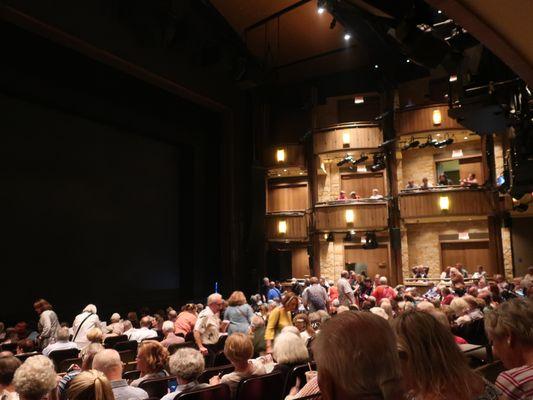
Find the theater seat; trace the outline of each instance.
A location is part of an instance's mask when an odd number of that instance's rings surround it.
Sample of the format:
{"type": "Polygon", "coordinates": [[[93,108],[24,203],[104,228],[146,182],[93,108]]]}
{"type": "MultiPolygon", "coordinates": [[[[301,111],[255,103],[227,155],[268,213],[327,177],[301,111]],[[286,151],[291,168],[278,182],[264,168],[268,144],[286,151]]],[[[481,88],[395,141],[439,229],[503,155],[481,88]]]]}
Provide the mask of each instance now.
{"type": "Polygon", "coordinates": [[[116,343],[115,344],[113,348],[117,351],[120,352],[126,350],[131,350],[135,352],[135,356],[137,354],[138,344],[138,342],[134,340],[129,340],[127,341],[123,341],[116,343]]]}
{"type": "Polygon", "coordinates": [[[130,371],[127,371],[123,372],[122,378],[127,380],[130,381],[137,379],[140,377],[141,371],[139,370],[134,370],[130,371]]]}
{"type": "Polygon", "coordinates": [[[165,377],[149,379],[142,381],[139,385],[139,387],[147,392],[149,397],[155,397],[160,398],[167,394],[169,389],[169,382],[174,381],[175,383],[176,377],[174,376],[167,376],[165,377]]]}
{"type": "Polygon", "coordinates": [[[234,371],[234,366],[230,364],[228,365],[221,366],[210,368],[208,368],[203,371],[197,379],[199,383],[209,383],[209,379],[214,376],[219,375],[221,376],[234,371]]]}
{"type": "Polygon", "coordinates": [[[15,357],[19,359],[22,363],[23,362],[28,358],[37,355],[41,355],[41,353],[36,351],[32,352],[19,354],[16,354],[15,357]]]}
{"type": "Polygon", "coordinates": [[[132,350],[124,350],[118,352],[120,356],[122,362],[126,364],[134,362],[136,359],[136,352],[135,352],[132,350]]]}
{"type": "Polygon", "coordinates": [[[57,372],[60,373],[67,372],[70,367],[70,366],[74,364],[79,366],[81,368],[82,363],[82,359],[78,357],[79,358],[71,358],[63,360],[59,363],[59,366],[57,372]]]}
{"type": "Polygon", "coordinates": [[[0,345],[0,351],[9,351],[15,354],[16,352],[17,347],[17,343],[5,343],[0,345]]]}
{"type": "Polygon", "coordinates": [[[231,396],[230,391],[228,386],[224,384],[219,384],[207,388],[189,391],[183,392],[177,395],[173,400],[230,400],[231,396]]]}
{"type": "MultiPolygon", "coordinates": [[[[300,378],[301,387],[305,384],[306,380],[305,374],[309,369],[309,364],[303,364],[293,368],[287,375],[284,385],[283,398],[288,394],[290,390],[296,383],[296,378],[300,378]]],[[[311,366],[312,370],[316,371],[316,363],[312,361],[311,366]]]]}
{"type": "Polygon", "coordinates": [[[104,347],[107,348],[114,348],[115,343],[124,342],[128,341],[128,337],[125,335],[120,335],[118,336],[108,336],[104,341],[104,347]]]}
{"type": "Polygon", "coordinates": [[[48,357],[53,361],[55,366],[56,370],[59,370],[59,366],[61,362],[62,361],[68,359],[77,358],[79,354],[80,351],[77,349],[67,349],[63,350],[56,350],[51,352],[48,357]]]}
{"type": "Polygon", "coordinates": [[[175,344],[171,344],[168,348],[170,355],[174,354],[178,349],[183,348],[188,348],[186,347],[193,348],[197,349],[196,343],[192,341],[190,341],[188,342],[179,343],[175,344]]]}
{"type": "Polygon", "coordinates": [[[284,382],[280,373],[273,373],[264,375],[251,377],[240,382],[237,391],[236,400],[265,400],[280,399],[282,395],[284,382]]]}

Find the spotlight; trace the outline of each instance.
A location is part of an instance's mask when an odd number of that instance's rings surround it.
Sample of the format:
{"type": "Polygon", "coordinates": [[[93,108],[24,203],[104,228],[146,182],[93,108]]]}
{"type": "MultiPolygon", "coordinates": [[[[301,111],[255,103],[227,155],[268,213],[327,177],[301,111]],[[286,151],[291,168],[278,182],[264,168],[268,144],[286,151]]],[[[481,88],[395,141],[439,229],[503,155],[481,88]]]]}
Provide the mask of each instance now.
{"type": "Polygon", "coordinates": [[[344,241],[349,242],[353,240],[353,236],[352,236],[351,232],[347,232],[344,238],[344,241]]]}
{"type": "Polygon", "coordinates": [[[402,149],[403,150],[407,150],[409,149],[418,147],[420,144],[420,142],[419,141],[414,139],[414,137],[411,137],[410,141],[403,146],[402,149]]]}
{"type": "Polygon", "coordinates": [[[456,82],[458,78],[457,75],[450,75],[449,80],[449,82],[456,82]]]}
{"type": "Polygon", "coordinates": [[[318,14],[323,14],[325,11],[326,10],[322,7],[319,7],[317,10],[318,14]]]}
{"type": "Polygon", "coordinates": [[[382,170],[386,168],[385,159],[385,155],[382,153],[375,153],[373,157],[373,164],[370,168],[371,172],[376,172],[382,170]]]}
{"type": "Polygon", "coordinates": [[[378,243],[377,238],[375,232],[366,232],[365,237],[365,242],[362,247],[366,250],[375,249],[378,247],[378,243]]]}
{"type": "Polygon", "coordinates": [[[368,160],[369,157],[366,154],[362,153],[361,154],[359,159],[352,161],[352,164],[356,165],[364,162],[368,160]]]}
{"type": "Polygon", "coordinates": [[[430,134],[427,138],[427,141],[424,143],[419,144],[418,148],[424,148],[429,146],[433,146],[436,141],[434,140],[433,139],[431,135],[430,134]]]}
{"type": "Polygon", "coordinates": [[[349,162],[353,164],[354,162],[354,160],[352,156],[347,154],[342,160],[337,163],[337,167],[338,165],[339,167],[349,162]]]}
{"type": "Polygon", "coordinates": [[[433,146],[437,148],[442,148],[447,146],[453,144],[454,140],[453,138],[448,138],[442,141],[434,142],[433,141],[433,146]]]}
{"type": "Polygon", "coordinates": [[[389,145],[393,143],[398,139],[396,138],[392,138],[394,139],[390,139],[384,142],[377,146],[380,148],[384,148],[389,145]]]}
{"type": "Polygon", "coordinates": [[[406,63],[410,63],[412,61],[410,59],[406,59],[406,63]]]}
{"type": "Polygon", "coordinates": [[[379,65],[377,64],[375,64],[374,67],[374,69],[379,69],[379,65]]]}
{"type": "Polygon", "coordinates": [[[327,236],[327,242],[334,242],[334,236],[333,232],[330,232],[327,236]]]}
{"type": "Polygon", "coordinates": [[[344,38],[345,41],[349,41],[351,38],[351,34],[349,33],[345,33],[344,38]]]}

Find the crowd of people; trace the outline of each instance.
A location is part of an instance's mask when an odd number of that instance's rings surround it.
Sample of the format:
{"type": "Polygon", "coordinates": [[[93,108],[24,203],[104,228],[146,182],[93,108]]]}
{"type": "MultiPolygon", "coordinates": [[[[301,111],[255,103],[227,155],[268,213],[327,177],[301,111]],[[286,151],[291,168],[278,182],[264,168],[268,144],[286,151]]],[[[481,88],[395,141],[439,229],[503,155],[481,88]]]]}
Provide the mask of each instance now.
{"type": "MultiPolygon", "coordinates": [[[[477,187],[479,184],[475,173],[469,173],[467,177],[456,183],[454,183],[444,172],[438,176],[438,178],[436,186],[439,187],[452,185],[457,184],[464,187],[477,187]]],[[[425,190],[430,189],[434,187],[433,183],[429,181],[428,177],[423,177],[421,183],[417,184],[414,180],[409,180],[405,188],[407,190],[425,190]]]]}
{"type": "Polygon", "coordinates": [[[247,378],[276,371],[286,378],[295,366],[316,364],[318,374],[309,374],[307,382],[297,381],[285,398],[294,399],[317,393],[324,399],[479,399],[533,399],[533,266],[526,276],[508,282],[500,276],[495,282],[482,275],[476,284],[465,285],[458,276],[464,277],[459,265],[449,269],[449,284],[432,285],[425,294],[403,285],[390,286],[386,277],[378,275],[372,278],[344,270],[336,283],[314,277],[282,287],[265,277],[259,293],[247,300],[243,292],[236,291],[226,300],[218,293],[210,294],[205,304],[186,304],[178,311],[171,307],[153,314],[144,309],[139,320],[136,312],[130,312],[124,320],[118,313],[112,314],[109,325],[99,319],[96,306],[88,304],[71,324],[61,323],[51,304],[42,299],[33,304],[39,319],[35,332],[24,321],[4,330],[0,324],[0,395],[3,400],[40,400],[46,398],[77,400],[146,399],[149,394],[141,388],[148,379],[173,376],[177,383],[162,399],[171,400],[179,393],[226,383],[234,399],[240,382],[247,378]],[[505,370],[491,383],[475,370],[460,347],[477,339],[475,335],[482,335],[505,370]],[[124,376],[124,364],[117,350],[103,347],[105,338],[123,335],[138,343],[136,363],[137,377],[128,381],[124,376]],[[82,360],[80,367],[74,365],[65,373],[57,375],[52,360],[54,351],[77,348],[82,360]],[[215,375],[208,382],[200,383],[197,377],[222,354],[231,365],[231,372],[215,375]],[[483,328],[473,333],[466,328],[474,324],[483,328]],[[192,346],[174,348],[187,340],[194,342],[192,346]],[[4,350],[8,343],[16,343],[15,351],[4,350]]]}

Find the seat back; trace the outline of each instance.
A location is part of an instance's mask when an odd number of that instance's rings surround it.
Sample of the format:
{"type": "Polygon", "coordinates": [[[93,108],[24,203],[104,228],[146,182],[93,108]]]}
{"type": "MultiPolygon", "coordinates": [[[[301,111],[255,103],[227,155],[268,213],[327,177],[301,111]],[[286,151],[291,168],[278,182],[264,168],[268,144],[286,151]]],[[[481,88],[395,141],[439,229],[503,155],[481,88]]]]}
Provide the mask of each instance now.
{"type": "Polygon", "coordinates": [[[104,347],[109,348],[114,348],[114,345],[120,342],[123,342],[128,341],[128,337],[125,335],[120,335],[118,336],[109,336],[105,338],[104,343],[104,347]]]}
{"type": "Polygon", "coordinates": [[[500,360],[498,360],[485,365],[474,370],[484,377],[488,381],[494,384],[498,376],[501,372],[505,371],[505,368],[500,360]]]}
{"type": "Polygon", "coordinates": [[[169,385],[173,380],[175,386],[176,376],[164,376],[166,377],[154,378],[145,380],[140,383],[139,387],[147,392],[149,397],[156,397],[160,398],[168,393],[169,385]]]}
{"type": "Polygon", "coordinates": [[[186,342],[190,341],[194,341],[194,334],[191,330],[191,332],[188,332],[185,336],[185,340],[186,342]]]}
{"type": "MultiPolygon", "coordinates": [[[[287,374],[286,379],[284,383],[284,387],[283,396],[284,397],[289,393],[291,388],[296,384],[296,378],[300,378],[301,387],[305,384],[306,380],[305,374],[309,369],[309,364],[301,364],[303,365],[296,366],[287,374]]],[[[312,370],[316,371],[316,363],[312,361],[311,366],[312,370]]]]}
{"type": "Polygon", "coordinates": [[[216,355],[214,361],[214,367],[220,366],[224,366],[230,364],[230,362],[227,358],[223,351],[219,351],[216,355]]]}
{"type": "Polygon", "coordinates": [[[209,383],[210,378],[218,375],[222,376],[226,374],[234,371],[234,366],[230,364],[228,365],[210,368],[205,369],[200,375],[197,379],[199,383],[209,383]]]}
{"type": "Polygon", "coordinates": [[[15,354],[16,352],[17,347],[17,343],[11,342],[13,343],[8,343],[0,344],[0,351],[9,351],[15,354]]]}
{"type": "Polygon", "coordinates": [[[251,399],[258,400],[268,400],[281,398],[283,390],[283,381],[282,374],[278,373],[272,373],[263,375],[250,377],[240,382],[237,391],[236,400],[247,400],[251,399]]]}
{"type": "Polygon", "coordinates": [[[135,370],[127,371],[123,372],[122,378],[127,380],[130,381],[137,379],[140,377],[141,371],[136,369],[135,370]]]}
{"type": "Polygon", "coordinates": [[[220,384],[206,388],[188,391],[182,392],[177,395],[173,400],[230,400],[231,396],[229,388],[226,384],[220,384]]]}
{"type": "Polygon", "coordinates": [[[51,352],[48,357],[53,361],[55,366],[56,370],[59,370],[59,365],[62,361],[67,359],[78,358],[80,351],[77,349],[67,349],[63,350],[56,350],[51,352]]]}
{"type": "Polygon", "coordinates": [[[179,343],[171,344],[168,348],[170,355],[174,354],[178,349],[183,348],[188,348],[186,347],[195,348],[196,350],[197,347],[195,342],[191,341],[187,342],[179,343]]]}
{"type": "Polygon", "coordinates": [[[124,350],[118,352],[120,356],[122,362],[126,364],[133,362],[136,360],[136,352],[132,350],[124,350]]]}
{"type": "Polygon", "coordinates": [[[138,342],[134,340],[129,340],[125,341],[122,341],[114,344],[113,348],[118,352],[126,350],[131,350],[135,352],[135,356],[137,354],[138,342]]]}
{"type": "Polygon", "coordinates": [[[458,326],[451,327],[454,334],[463,338],[470,344],[483,345],[488,345],[489,341],[485,331],[484,324],[484,319],[480,319],[458,326]]]}
{"type": "Polygon", "coordinates": [[[28,358],[36,355],[40,355],[42,353],[35,351],[33,352],[18,354],[16,354],[15,357],[19,359],[22,363],[23,362],[28,358]]]}
{"type": "Polygon", "coordinates": [[[58,368],[57,372],[60,373],[67,372],[70,367],[70,366],[74,364],[79,366],[81,369],[82,362],[82,358],[68,358],[70,359],[65,359],[60,362],[58,368]]]}

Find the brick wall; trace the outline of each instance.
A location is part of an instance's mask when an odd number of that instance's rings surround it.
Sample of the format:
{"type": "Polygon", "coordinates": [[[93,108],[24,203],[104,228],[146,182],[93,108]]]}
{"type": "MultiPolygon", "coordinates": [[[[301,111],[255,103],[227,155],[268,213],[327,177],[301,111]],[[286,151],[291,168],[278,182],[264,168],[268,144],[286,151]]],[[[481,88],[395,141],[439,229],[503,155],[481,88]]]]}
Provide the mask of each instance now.
{"type": "Polygon", "coordinates": [[[335,241],[331,242],[321,241],[320,246],[320,261],[321,277],[323,277],[336,281],[340,275],[341,271],[345,269],[344,254],[344,244],[342,235],[335,235],[335,241]]]}
{"type": "Polygon", "coordinates": [[[318,202],[324,202],[334,200],[338,198],[340,191],[340,178],[339,167],[333,162],[329,163],[324,163],[324,168],[326,172],[326,175],[318,175],[318,202]]]}

